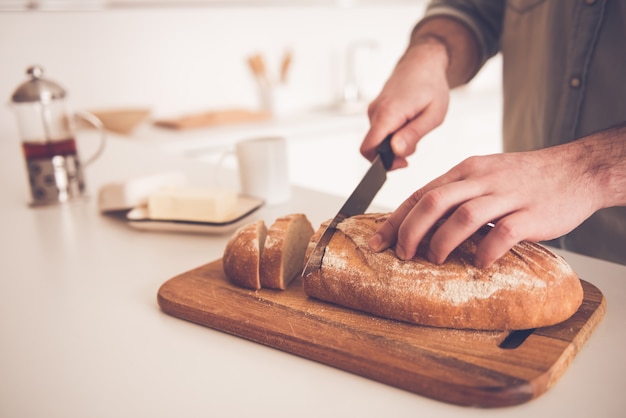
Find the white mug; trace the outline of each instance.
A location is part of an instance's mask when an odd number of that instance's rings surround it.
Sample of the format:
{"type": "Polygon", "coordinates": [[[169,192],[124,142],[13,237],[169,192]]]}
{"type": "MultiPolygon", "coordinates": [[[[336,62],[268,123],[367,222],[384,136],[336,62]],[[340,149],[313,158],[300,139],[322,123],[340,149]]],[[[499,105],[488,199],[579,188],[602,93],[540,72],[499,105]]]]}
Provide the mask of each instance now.
{"type": "MultiPolygon", "coordinates": [[[[263,199],[267,205],[282,203],[288,200],[291,195],[291,190],[288,173],[287,152],[285,137],[273,136],[250,139],[238,142],[235,146],[235,154],[237,158],[240,192],[245,195],[263,199]]],[[[221,169],[226,156],[233,154],[227,153],[221,157],[219,164],[221,169]]]]}

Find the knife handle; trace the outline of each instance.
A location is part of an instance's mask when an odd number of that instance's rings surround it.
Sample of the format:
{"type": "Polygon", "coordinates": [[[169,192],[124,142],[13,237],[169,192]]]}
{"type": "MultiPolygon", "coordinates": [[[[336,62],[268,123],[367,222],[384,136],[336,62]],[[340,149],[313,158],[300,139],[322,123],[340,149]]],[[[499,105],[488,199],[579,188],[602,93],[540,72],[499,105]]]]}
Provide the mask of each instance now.
{"type": "Polygon", "coordinates": [[[395,158],[395,156],[391,147],[391,140],[393,133],[387,136],[383,141],[376,149],[377,152],[380,156],[384,166],[386,170],[390,169],[395,158]]]}

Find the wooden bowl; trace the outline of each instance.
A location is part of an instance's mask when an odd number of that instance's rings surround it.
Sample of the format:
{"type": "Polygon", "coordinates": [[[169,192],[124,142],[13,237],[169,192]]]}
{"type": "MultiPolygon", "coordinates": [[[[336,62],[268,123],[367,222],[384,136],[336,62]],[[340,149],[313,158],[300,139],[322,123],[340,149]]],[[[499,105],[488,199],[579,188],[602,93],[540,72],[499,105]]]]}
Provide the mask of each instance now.
{"type": "Polygon", "coordinates": [[[106,129],[113,132],[128,135],[143,121],[150,115],[151,111],[148,109],[138,108],[140,109],[116,109],[92,111],[91,113],[100,119],[106,129]]]}

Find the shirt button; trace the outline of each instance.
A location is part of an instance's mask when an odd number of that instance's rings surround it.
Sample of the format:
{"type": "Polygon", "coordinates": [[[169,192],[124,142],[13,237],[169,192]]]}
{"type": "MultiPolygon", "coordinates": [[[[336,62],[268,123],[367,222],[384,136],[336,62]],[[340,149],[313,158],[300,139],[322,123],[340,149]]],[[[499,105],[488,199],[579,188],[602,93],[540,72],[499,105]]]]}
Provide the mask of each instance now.
{"type": "Polygon", "coordinates": [[[581,79],[578,77],[572,77],[570,80],[570,86],[574,88],[576,88],[580,87],[581,83],[581,79]]]}

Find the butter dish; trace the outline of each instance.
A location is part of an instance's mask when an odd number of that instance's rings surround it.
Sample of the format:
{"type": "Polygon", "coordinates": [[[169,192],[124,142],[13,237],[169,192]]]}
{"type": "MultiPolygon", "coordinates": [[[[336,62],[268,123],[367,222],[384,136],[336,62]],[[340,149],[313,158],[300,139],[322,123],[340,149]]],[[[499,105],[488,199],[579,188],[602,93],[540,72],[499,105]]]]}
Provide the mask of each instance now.
{"type": "Polygon", "coordinates": [[[219,222],[205,222],[170,219],[154,219],[150,217],[150,213],[146,205],[137,206],[126,214],[126,218],[130,226],[136,229],[147,231],[164,232],[180,232],[206,234],[223,234],[230,233],[246,223],[254,219],[255,212],[264,204],[264,200],[248,196],[238,195],[235,205],[235,209],[230,216],[219,222]]]}
{"type": "Polygon", "coordinates": [[[104,185],[99,189],[98,198],[98,204],[100,212],[111,212],[116,211],[129,210],[141,205],[145,205],[150,195],[156,191],[165,187],[180,186],[188,185],[188,181],[185,175],[179,172],[166,172],[152,175],[137,177],[124,181],[110,183],[104,185]]]}

